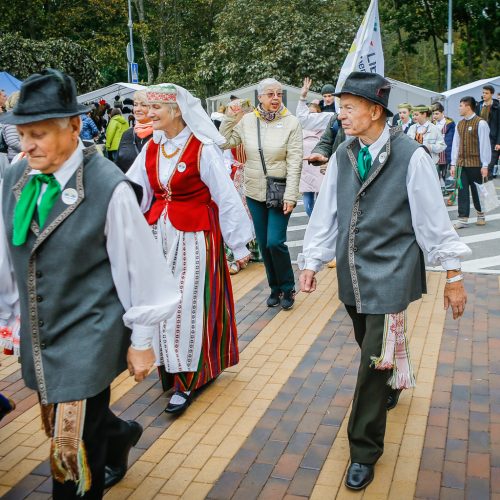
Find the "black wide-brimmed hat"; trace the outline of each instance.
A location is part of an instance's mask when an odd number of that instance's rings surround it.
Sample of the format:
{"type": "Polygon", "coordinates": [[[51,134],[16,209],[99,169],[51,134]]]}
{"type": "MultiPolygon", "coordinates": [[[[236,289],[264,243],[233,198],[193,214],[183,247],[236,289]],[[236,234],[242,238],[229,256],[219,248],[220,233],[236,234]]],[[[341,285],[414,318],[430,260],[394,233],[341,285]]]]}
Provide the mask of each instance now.
{"type": "Polygon", "coordinates": [[[38,73],[31,75],[21,85],[19,101],[11,112],[0,113],[0,123],[21,125],[56,118],[76,116],[90,111],[91,107],[78,104],[76,86],[73,78],[57,70],[51,69],[46,69],[38,73]]]}
{"type": "Polygon", "coordinates": [[[346,79],[341,91],[334,94],[334,95],[339,97],[343,94],[349,94],[361,97],[380,105],[385,109],[387,116],[393,116],[393,114],[388,107],[388,103],[391,85],[390,82],[380,75],[376,73],[364,72],[352,72],[346,79]]]}

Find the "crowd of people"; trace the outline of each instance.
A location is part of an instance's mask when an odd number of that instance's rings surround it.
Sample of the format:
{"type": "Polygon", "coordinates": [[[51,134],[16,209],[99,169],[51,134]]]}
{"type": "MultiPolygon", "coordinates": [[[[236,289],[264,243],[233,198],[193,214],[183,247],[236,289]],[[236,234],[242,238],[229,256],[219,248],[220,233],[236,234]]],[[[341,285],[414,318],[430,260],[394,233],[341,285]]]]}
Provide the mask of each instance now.
{"type": "Polygon", "coordinates": [[[395,407],[403,389],[415,386],[406,333],[407,306],[426,292],[424,252],[431,264],[442,265],[448,276],[443,298],[456,319],[463,314],[466,298],[459,261],[471,252],[453,229],[442,197],[449,174],[457,181],[460,230],[468,225],[470,189],[480,226],[486,223],[475,183],[494,176],[500,148],[500,111],[491,87],[485,86],[480,104],[471,97],[461,98],[459,124],[446,117],[442,106],[401,104],[395,118],[388,106],[390,83],[378,74],[352,72],[339,93],[330,83],[321,88],[322,100],[306,101],[312,80],[305,78],[295,114],[283,104],[283,84],[271,77],[258,83],[256,107],[236,96],[211,120],[196,97],[181,86],[166,82],[134,93],[130,120],[125,118],[125,102],[78,105],[74,79],[56,70],[45,70],[26,79],[20,94],[10,97],[0,118],[7,149],[0,195],[0,328],[2,345],[20,357],[24,383],[38,392],[44,428],[50,440],[54,498],[102,498],[103,490],[119,482],[126,474],[128,453],[143,431],[137,422],[118,419],[109,408],[111,381],[124,369],[141,382],[155,364],[165,391],[172,391],[165,412],[176,417],[186,411],[197,392],[239,361],[237,328],[230,273],[246,267],[252,255],[262,257],[269,287],[267,306],[290,310],[295,304],[296,282],[286,240],[287,225],[301,195],[309,221],[299,262],[301,292],[310,293],[316,289],[316,274],[324,265],[336,263],[340,298],[351,318],[361,358],[348,432],[351,460],[344,484],[351,489],[363,489],[374,477],[374,466],[383,451],[387,411],[395,407]],[[105,139],[105,157],[95,145],[105,139]]]}

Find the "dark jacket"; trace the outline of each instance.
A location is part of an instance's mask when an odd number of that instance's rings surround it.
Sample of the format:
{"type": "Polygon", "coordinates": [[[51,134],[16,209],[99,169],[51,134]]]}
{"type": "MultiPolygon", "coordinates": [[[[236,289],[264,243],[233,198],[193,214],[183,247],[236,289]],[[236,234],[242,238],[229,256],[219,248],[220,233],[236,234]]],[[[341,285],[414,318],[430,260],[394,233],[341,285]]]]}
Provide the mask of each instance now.
{"type": "MultiPolygon", "coordinates": [[[[317,153],[322,155],[329,159],[341,143],[345,140],[346,136],[339,119],[337,121],[337,115],[331,117],[331,119],[321,137],[319,141],[313,149],[311,153],[317,153]]],[[[318,165],[322,162],[313,162],[314,165],[318,165]]]]}
{"type": "MultiPolygon", "coordinates": [[[[492,145],[496,145],[500,144],[500,103],[497,99],[493,99],[492,107],[490,111],[488,119],[488,123],[490,130],[490,140],[492,145]]],[[[479,116],[481,116],[481,111],[485,101],[481,101],[477,104],[475,112],[479,116]]]]}
{"type": "Polygon", "coordinates": [[[118,166],[124,173],[127,172],[145,144],[151,139],[152,135],[145,138],[141,139],[136,135],[133,128],[129,128],[122,136],[119,146],[116,162],[118,166]]]}
{"type": "Polygon", "coordinates": [[[335,106],[335,102],[329,105],[325,105],[324,102],[324,100],[320,100],[319,105],[321,109],[322,112],[336,112],[335,106]]]}

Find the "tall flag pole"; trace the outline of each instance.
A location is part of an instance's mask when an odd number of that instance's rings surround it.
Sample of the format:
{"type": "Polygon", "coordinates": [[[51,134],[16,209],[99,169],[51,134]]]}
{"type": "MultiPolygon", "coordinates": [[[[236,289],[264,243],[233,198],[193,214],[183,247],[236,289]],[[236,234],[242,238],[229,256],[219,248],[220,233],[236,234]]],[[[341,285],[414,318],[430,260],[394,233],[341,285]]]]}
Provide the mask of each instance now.
{"type": "Polygon", "coordinates": [[[336,86],[336,92],[340,92],[348,75],[353,71],[374,72],[384,76],[384,59],[382,47],[378,6],[378,0],[371,0],[370,4],[357,33],[342,67],[339,76],[336,86]]]}

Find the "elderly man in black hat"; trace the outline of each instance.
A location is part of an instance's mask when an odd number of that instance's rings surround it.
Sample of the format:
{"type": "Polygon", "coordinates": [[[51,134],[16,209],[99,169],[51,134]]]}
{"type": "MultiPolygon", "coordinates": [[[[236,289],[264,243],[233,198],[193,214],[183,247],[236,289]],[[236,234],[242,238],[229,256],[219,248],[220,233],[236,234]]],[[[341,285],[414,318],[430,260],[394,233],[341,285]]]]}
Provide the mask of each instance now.
{"type": "Polygon", "coordinates": [[[362,350],[357,381],[348,428],[351,462],[344,484],[351,489],[363,489],[374,478],[374,465],[383,452],[387,410],[396,406],[401,389],[415,386],[406,336],[406,311],[409,303],[420,298],[426,290],[425,265],[422,250],[426,252],[431,264],[441,264],[448,273],[444,294],[444,306],[452,308],[454,319],[462,315],[467,300],[459,260],[471,251],[459,240],[442,202],[439,182],[432,159],[420,145],[403,134],[399,127],[390,129],[385,120],[392,114],[388,108],[389,82],[376,73],[353,72],[348,77],[340,94],[340,120],[348,138],[330,159],[328,170],[305,236],[303,252],[299,257],[301,291],[312,292],[316,287],[315,275],[323,264],[337,257],[338,294],[353,322],[355,338],[362,350]]]}
{"type": "Polygon", "coordinates": [[[102,498],[103,489],[121,479],[126,472],[128,453],[143,432],[139,423],[119,419],[109,410],[110,384],[126,367],[138,382],[148,374],[155,358],[151,347],[153,335],[159,325],[175,308],[178,298],[171,275],[142,215],[131,183],[114,164],[97,154],[95,148],[84,149],[79,138],[82,114],[88,110],[77,103],[75,83],[72,78],[56,70],[45,70],[27,78],[21,88],[20,100],[12,112],[1,115],[0,122],[17,125],[25,158],[6,171],[0,191],[0,327],[10,326],[20,313],[21,329],[20,354],[23,379],[26,385],[38,392],[44,429],[51,440],[51,462],[54,499],[102,498]]]}

